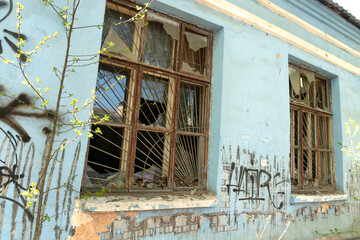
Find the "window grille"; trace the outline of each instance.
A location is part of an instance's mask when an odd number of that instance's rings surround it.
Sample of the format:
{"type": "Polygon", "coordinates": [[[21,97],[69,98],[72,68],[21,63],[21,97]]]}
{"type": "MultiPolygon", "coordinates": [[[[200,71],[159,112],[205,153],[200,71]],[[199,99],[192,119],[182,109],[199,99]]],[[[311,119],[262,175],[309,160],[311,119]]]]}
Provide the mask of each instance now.
{"type": "Polygon", "coordinates": [[[146,14],[145,19],[118,24],[120,20],[127,20],[136,14],[136,7],[128,3],[108,1],[106,11],[102,39],[102,48],[107,48],[108,52],[101,55],[97,79],[96,94],[98,98],[94,106],[94,114],[101,117],[109,114],[111,121],[101,124],[93,125],[91,129],[93,136],[89,141],[83,184],[83,191],[100,189],[104,187],[113,191],[171,191],[192,188],[206,190],[206,171],[209,134],[210,85],[213,33],[190,24],[149,9],[146,14]],[[109,47],[107,42],[113,42],[115,46],[109,47]],[[98,127],[102,132],[95,131],[98,127]]]}
{"type": "Polygon", "coordinates": [[[335,189],[335,183],[333,157],[333,135],[331,101],[331,86],[329,80],[313,72],[290,64],[289,69],[290,119],[291,127],[290,141],[291,143],[291,151],[290,155],[291,159],[291,179],[293,191],[313,191],[335,189]]]}

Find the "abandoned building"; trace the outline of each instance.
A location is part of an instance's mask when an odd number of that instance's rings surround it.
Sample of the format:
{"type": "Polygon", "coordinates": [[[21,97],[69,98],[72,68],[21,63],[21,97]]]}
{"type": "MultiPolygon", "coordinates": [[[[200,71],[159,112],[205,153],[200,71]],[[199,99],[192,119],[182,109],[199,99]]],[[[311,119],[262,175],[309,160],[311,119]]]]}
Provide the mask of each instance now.
{"type": "Polygon", "coordinates": [[[332,0],[160,0],[136,2],[125,0],[81,0],[75,16],[70,14],[74,1],[56,1],[45,6],[43,1],[23,1],[24,9],[19,9],[14,0],[0,0],[0,97],[2,106],[0,112],[0,237],[5,240],[31,239],[38,233],[41,239],[102,239],[314,239],[331,234],[352,238],[360,231],[359,210],[360,171],[355,156],[341,150],[353,144],[355,152],[360,136],[349,139],[350,118],[360,123],[360,21],[332,0]],[[31,207],[24,194],[32,185],[44,181],[41,203],[36,202],[38,192],[29,198],[34,200],[31,207]],[[55,144],[71,143],[53,153],[51,161],[46,165],[51,129],[55,129],[55,144]],[[43,41],[30,63],[23,51],[16,57],[19,37],[28,51],[43,41]],[[75,115],[69,113],[92,97],[92,90],[97,97],[92,107],[94,114],[89,119],[90,105],[75,115]],[[71,117],[89,121],[80,136],[67,123],[79,123],[71,117]],[[75,18],[74,27],[70,29],[63,20],[75,18]],[[58,91],[61,87],[63,94],[57,109],[58,91]],[[63,71],[65,57],[72,63],[63,71]],[[45,91],[41,101],[35,91],[45,91]],[[59,129],[51,127],[57,116],[59,129]],[[28,77],[35,85],[22,84],[28,77]],[[17,27],[19,18],[22,22],[20,36],[17,27]],[[58,38],[43,39],[56,33],[58,38]],[[60,86],[62,74],[65,80],[64,86],[60,86]],[[103,117],[106,121],[94,123],[103,117]],[[67,45],[70,33],[71,44],[67,45]]]}

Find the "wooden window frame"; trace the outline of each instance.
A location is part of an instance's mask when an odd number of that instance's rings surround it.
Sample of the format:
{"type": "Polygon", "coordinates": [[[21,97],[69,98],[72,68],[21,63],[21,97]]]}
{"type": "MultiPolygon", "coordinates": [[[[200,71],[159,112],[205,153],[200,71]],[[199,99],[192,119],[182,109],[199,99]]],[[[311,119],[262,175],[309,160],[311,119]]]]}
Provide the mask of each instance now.
{"type": "MultiPolygon", "coordinates": [[[[165,76],[172,79],[174,86],[174,97],[172,101],[173,106],[171,114],[171,124],[169,129],[159,128],[153,128],[139,125],[139,110],[131,111],[131,122],[128,152],[128,159],[126,171],[126,179],[125,188],[119,189],[111,189],[111,192],[144,193],[152,193],[187,192],[191,189],[196,188],[198,193],[207,191],[207,174],[209,134],[210,105],[212,58],[212,53],[214,41],[214,31],[206,30],[159,12],[149,9],[151,11],[155,13],[179,23],[179,47],[173,54],[174,64],[172,69],[167,69],[147,64],[142,61],[145,49],[145,38],[147,25],[142,26],[142,35],[138,36],[142,42],[140,53],[140,61],[136,61],[117,55],[104,53],[100,55],[100,66],[111,66],[122,69],[124,68],[129,69],[135,74],[135,81],[130,91],[134,91],[131,104],[134,110],[140,105],[140,100],[143,75],[148,73],[156,75],[165,76]],[[189,135],[200,136],[204,136],[204,165],[203,180],[199,187],[180,187],[174,188],[174,165],[175,159],[176,137],[179,133],[185,134],[177,130],[179,95],[180,85],[182,82],[203,87],[205,92],[203,109],[205,118],[204,123],[204,133],[188,133],[189,135]],[[171,147],[167,183],[167,187],[163,189],[149,189],[133,188],[133,182],[137,134],[141,130],[147,130],[165,132],[170,133],[171,139],[170,143],[171,147]],[[184,35],[184,30],[190,30],[209,38],[208,39],[206,69],[206,74],[202,75],[188,72],[181,70],[181,58],[183,49],[184,35]]],[[[107,7],[113,10],[120,9],[135,11],[135,5],[132,3],[114,0],[107,0],[107,7]]],[[[125,124],[110,123],[106,123],[102,125],[109,125],[122,126],[125,124]]],[[[94,192],[100,190],[97,188],[92,189],[86,188],[86,191],[94,192]]],[[[86,157],[87,162],[89,152],[90,141],[89,139],[86,157]]],[[[86,162],[84,170],[85,177],[87,163],[86,162]]],[[[81,185],[84,186],[84,178],[81,185]]],[[[145,20],[148,18],[146,13],[145,20]]],[[[85,190],[83,186],[82,192],[85,190]]]]}
{"type": "Polygon", "coordinates": [[[291,130],[290,139],[290,162],[292,189],[292,193],[315,193],[319,191],[322,192],[334,192],[336,189],[336,185],[334,161],[333,138],[333,122],[331,88],[331,80],[309,70],[298,66],[294,64],[289,64],[289,68],[298,69],[300,78],[301,78],[301,73],[310,72],[315,76],[315,81],[326,81],[326,86],[327,102],[329,111],[317,108],[316,106],[312,107],[308,106],[302,102],[293,100],[290,95],[290,132],[291,130]],[[312,151],[316,152],[316,160],[318,182],[318,186],[304,186],[304,155],[303,157],[304,151],[312,151]],[[311,114],[314,116],[316,132],[315,147],[308,146],[304,146],[303,137],[303,118],[304,114],[311,114]],[[322,175],[321,170],[322,166],[321,161],[321,155],[324,151],[332,155],[329,157],[330,165],[330,175],[331,183],[327,186],[322,186],[322,175]],[[326,148],[320,148],[320,118],[329,118],[327,129],[329,138],[329,146],[326,148]],[[298,128],[297,139],[297,146],[295,143],[295,135],[294,131],[295,121],[295,111],[297,111],[298,128]],[[295,157],[295,150],[298,150],[298,165],[297,167],[298,175],[296,180],[293,177],[296,170],[295,157]],[[293,181],[296,181],[295,187],[293,181]]]}

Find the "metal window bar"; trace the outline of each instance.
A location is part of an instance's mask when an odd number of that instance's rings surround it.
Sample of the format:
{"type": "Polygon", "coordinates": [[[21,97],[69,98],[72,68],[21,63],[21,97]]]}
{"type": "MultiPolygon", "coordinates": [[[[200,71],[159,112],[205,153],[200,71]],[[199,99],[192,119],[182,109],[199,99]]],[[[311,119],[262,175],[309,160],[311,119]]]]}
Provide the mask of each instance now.
{"type": "MultiPolygon", "coordinates": [[[[97,93],[102,99],[96,103],[97,111],[103,114],[108,114],[112,116],[111,122],[92,127],[92,132],[99,143],[94,145],[95,140],[90,140],[86,169],[92,164],[98,170],[105,172],[105,176],[94,176],[90,177],[85,173],[84,188],[89,181],[96,188],[103,186],[117,188],[129,188],[138,187],[159,189],[166,187],[184,187],[204,186],[204,167],[208,136],[205,132],[208,122],[206,110],[208,102],[204,93],[206,84],[202,86],[193,83],[205,81],[205,77],[192,75],[187,84],[179,84],[181,73],[168,72],[175,77],[170,77],[166,71],[161,75],[157,67],[172,69],[171,64],[180,61],[175,59],[176,55],[181,59],[182,48],[177,48],[178,40],[165,35],[166,28],[157,23],[153,26],[114,25],[118,18],[128,19],[132,12],[125,7],[113,3],[108,4],[103,35],[103,45],[107,39],[111,26],[120,39],[128,46],[130,51],[135,52],[137,57],[129,60],[147,59],[140,55],[156,50],[159,44],[166,45],[151,62],[146,63],[154,66],[144,68],[141,63],[127,62],[126,54],[119,55],[126,58],[122,60],[124,66],[133,66],[134,70],[121,66],[116,58],[106,60],[108,66],[102,64],[99,71],[97,93]],[[107,134],[100,134],[94,130],[98,127],[107,134]],[[184,98],[182,106],[176,99],[184,98]],[[181,121],[179,115],[180,111],[184,114],[181,121]],[[95,151],[99,153],[102,157],[96,157],[95,151]],[[121,103],[121,111],[117,102],[121,103]],[[176,129],[182,125],[183,129],[176,129]],[[145,33],[148,27],[148,35],[145,33]],[[116,62],[116,66],[111,63],[116,62]]],[[[210,40],[211,33],[203,31],[208,42],[204,51],[203,68],[204,75],[209,75],[210,70],[205,68],[208,64],[210,40]]],[[[184,33],[184,28],[179,24],[179,40],[184,33]]],[[[191,30],[198,30],[195,26],[191,30]]]]}
{"type": "Polygon", "coordinates": [[[326,186],[334,186],[333,175],[332,153],[331,126],[330,122],[331,118],[331,114],[324,115],[324,113],[315,111],[311,112],[303,106],[292,103],[291,106],[291,149],[290,153],[291,161],[291,171],[292,185],[296,188],[305,189],[309,188],[313,189],[322,188],[324,171],[321,170],[324,164],[331,166],[328,177],[326,178],[331,180],[331,184],[327,184],[326,186]],[[328,155],[320,154],[327,151],[328,155]]]}
{"type": "MultiPolygon", "coordinates": [[[[317,109],[312,108],[296,102],[291,102],[290,106],[291,110],[291,131],[290,138],[291,148],[290,153],[291,179],[293,190],[297,191],[299,190],[310,191],[314,189],[334,189],[333,164],[331,132],[331,126],[330,122],[331,118],[331,113],[326,113],[319,109],[322,105],[318,105],[319,100],[317,98],[315,105],[317,109]]],[[[290,91],[290,96],[292,96],[292,91],[290,91]]]]}

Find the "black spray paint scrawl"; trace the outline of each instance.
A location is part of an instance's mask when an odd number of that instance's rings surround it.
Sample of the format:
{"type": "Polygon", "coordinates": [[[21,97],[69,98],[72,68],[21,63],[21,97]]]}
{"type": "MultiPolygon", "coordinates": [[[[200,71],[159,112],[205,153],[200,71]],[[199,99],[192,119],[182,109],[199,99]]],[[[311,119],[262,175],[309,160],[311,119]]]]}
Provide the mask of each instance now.
{"type": "MultiPolygon", "coordinates": [[[[0,0],[0,23],[4,21],[5,19],[9,17],[12,12],[14,8],[13,0],[0,0]]],[[[5,33],[4,39],[7,44],[7,46],[11,48],[14,53],[18,53],[18,48],[14,41],[17,41],[18,35],[17,31],[11,31],[5,28],[1,31],[5,33]],[[8,36],[15,40],[10,40],[7,36],[8,36]]],[[[0,55],[1,53],[2,55],[3,51],[2,37],[0,39],[0,55]]],[[[22,54],[20,57],[21,61],[24,62],[26,61],[26,55],[22,54]]],[[[20,34],[20,37],[25,41],[27,37],[24,34],[20,34]]]]}
{"type": "MultiPolygon", "coordinates": [[[[6,124],[18,133],[21,138],[23,142],[29,142],[31,138],[25,129],[21,125],[16,118],[20,117],[35,118],[39,118],[51,120],[54,118],[54,113],[51,111],[45,112],[27,111],[24,109],[28,106],[32,106],[31,97],[24,93],[21,93],[10,102],[2,106],[0,105],[0,121],[6,124]]],[[[5,92],[4,86],[0,85],[0,93],[5,92]]],[[[47,128],[43,128],[43,132],[47,132],[47,128]]]]}
{"type": "MultiPolygon", "coordinates": [[[[8,138],[10,142],[14,152],[15,163],[10,167],[4,165],[0,166],[0,191],[4,191],[9,185],[13,185],[14,188],[18,195],[18,199],[5,196],[1,194],[0,198],[11,202],[17,205],[23,209],[26,215],[31,222],[33,221],[33,216],[27,207],[27,201],[23,195],[20,194],[27,189],[21,185],[18,181],[24,177],[24,173],[20,174],[16,174],[18,165],[18,157],[16,151],[21,141],[18,136],[12,135],[9,131],[7,132],[0,127],[0,131],[8,138]]],[[[6,162],[0,159],[1,164],[6,162]]]]}

